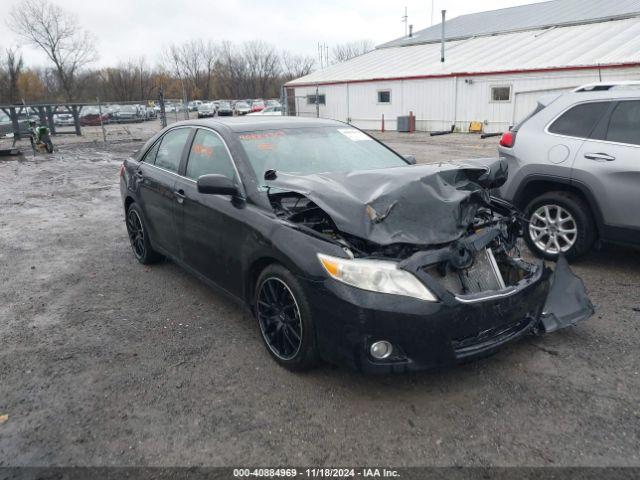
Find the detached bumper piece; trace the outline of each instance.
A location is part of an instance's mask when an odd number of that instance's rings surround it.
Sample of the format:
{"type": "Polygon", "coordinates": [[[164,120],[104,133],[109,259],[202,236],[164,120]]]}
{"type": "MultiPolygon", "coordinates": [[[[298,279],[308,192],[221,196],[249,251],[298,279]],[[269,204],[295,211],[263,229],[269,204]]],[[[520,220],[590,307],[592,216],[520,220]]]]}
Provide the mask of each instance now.
{"type": "Polygon", "coordinates": [[[594,312],[594,307],[587,295],[583,281],[571,271],[565,258],[562,256],[558,259],[554,273],[550,279],[550,289],[540,319],[540,323],[544,329],[545,333],[548,333],[571,326],[580,321],[588,319],[594,312]]]}

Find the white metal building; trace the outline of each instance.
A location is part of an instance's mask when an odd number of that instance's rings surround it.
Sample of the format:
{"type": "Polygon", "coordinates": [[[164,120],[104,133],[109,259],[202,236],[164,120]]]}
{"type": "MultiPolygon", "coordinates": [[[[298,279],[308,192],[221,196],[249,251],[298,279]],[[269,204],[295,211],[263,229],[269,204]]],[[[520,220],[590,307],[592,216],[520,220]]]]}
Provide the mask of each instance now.
{"type": "Polygon", "coordinates": [[[470,121],[481,121],[485,132],[499,132],[507,129],[534,108],[537,98],[545,93],[570,89],[590,82],[640,79],[640,0],[556,0],[548,2],[461,16],[445,22],[445,61],[441,63],[441,24],[379,46],[373,51],[342,63],[334,65],[288,83],[285,88],[290,114],[338,119],[366,129],[380,129],[383,114],[386,129],[396,129],[396,117],[414,112],[417,130],[449,130],[453,124],[458,131],[468,131],[470,121]]]}

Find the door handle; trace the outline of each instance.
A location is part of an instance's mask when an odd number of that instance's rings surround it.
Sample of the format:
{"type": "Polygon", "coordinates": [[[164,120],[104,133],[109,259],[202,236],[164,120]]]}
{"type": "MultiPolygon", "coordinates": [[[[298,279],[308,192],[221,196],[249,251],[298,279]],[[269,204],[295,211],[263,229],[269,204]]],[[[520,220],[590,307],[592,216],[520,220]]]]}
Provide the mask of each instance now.
{"type": "Polygon", "coordinates": [[[140,180],[142,180],[143,179],[143,175],[141,170],[137,170],[135,173],[135,177],[140,180]]]}
{"type": "Polygon", "coordinates": [[[610,161],[614,161],[615,157],[612,156],[605,153],[585,153],[584,156],[585,158],[593,160],[610,161]]]}
{"type": "Polygon", "coordinates": [[[173,192],[176,198],[176,201],[181,204],[183,203],[185,196],[184,190],[180,189],[173,192]]]}

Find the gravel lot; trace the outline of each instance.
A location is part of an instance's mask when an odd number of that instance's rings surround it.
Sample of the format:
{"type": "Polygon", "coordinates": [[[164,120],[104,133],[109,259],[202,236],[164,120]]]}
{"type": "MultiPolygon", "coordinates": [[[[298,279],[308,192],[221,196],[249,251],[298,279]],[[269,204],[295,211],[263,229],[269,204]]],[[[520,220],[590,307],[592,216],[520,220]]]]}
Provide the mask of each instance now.
{"type": "MultiPolygon", "coordinates": [[[[488,359],[443,372],[371,377],[329,365],[307,374],[292,374],[276,366],[262,345],[259,330],[249,314],[169,262],[146,268],[136,263],[128,245],[118,187],[118,168],[122,158],[137,149],[155,127],[150,123],[111,137],[110,145],[89,142],[99,134],[88,128],[85,138],[54,139],[60,146],[56,154],[0,159],[0,416],[0,461],[0,465],[394,465],[503,465],[640,466],[640,253],[610,246],[573,265],[586,282],[598,311],[592,319],[572,329],[541,338],[529,338],[488,359]]],[[[420,161],[495,155],[496,139],[481,140],[468,134],[436,137],[387,133],[379,136],[402,153],[414,153],[420,161]]]]}

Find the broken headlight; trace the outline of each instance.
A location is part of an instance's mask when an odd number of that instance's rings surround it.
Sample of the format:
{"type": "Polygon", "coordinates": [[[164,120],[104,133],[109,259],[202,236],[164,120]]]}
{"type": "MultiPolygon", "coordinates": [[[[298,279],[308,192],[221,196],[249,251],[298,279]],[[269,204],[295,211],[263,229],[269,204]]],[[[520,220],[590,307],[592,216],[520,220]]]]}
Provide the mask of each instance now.
{"type": "Polygon", "coordinates": [[[427,301],[437,301],[436,297],[411,273],[397,268],[397,263],[388,261],[361,259],[345,259],[322,254],[318,254],[318,259],[326,271],[332,278],[349,285],[366,290],[382,293],[400,295],[412,297],[427,301]]]}

